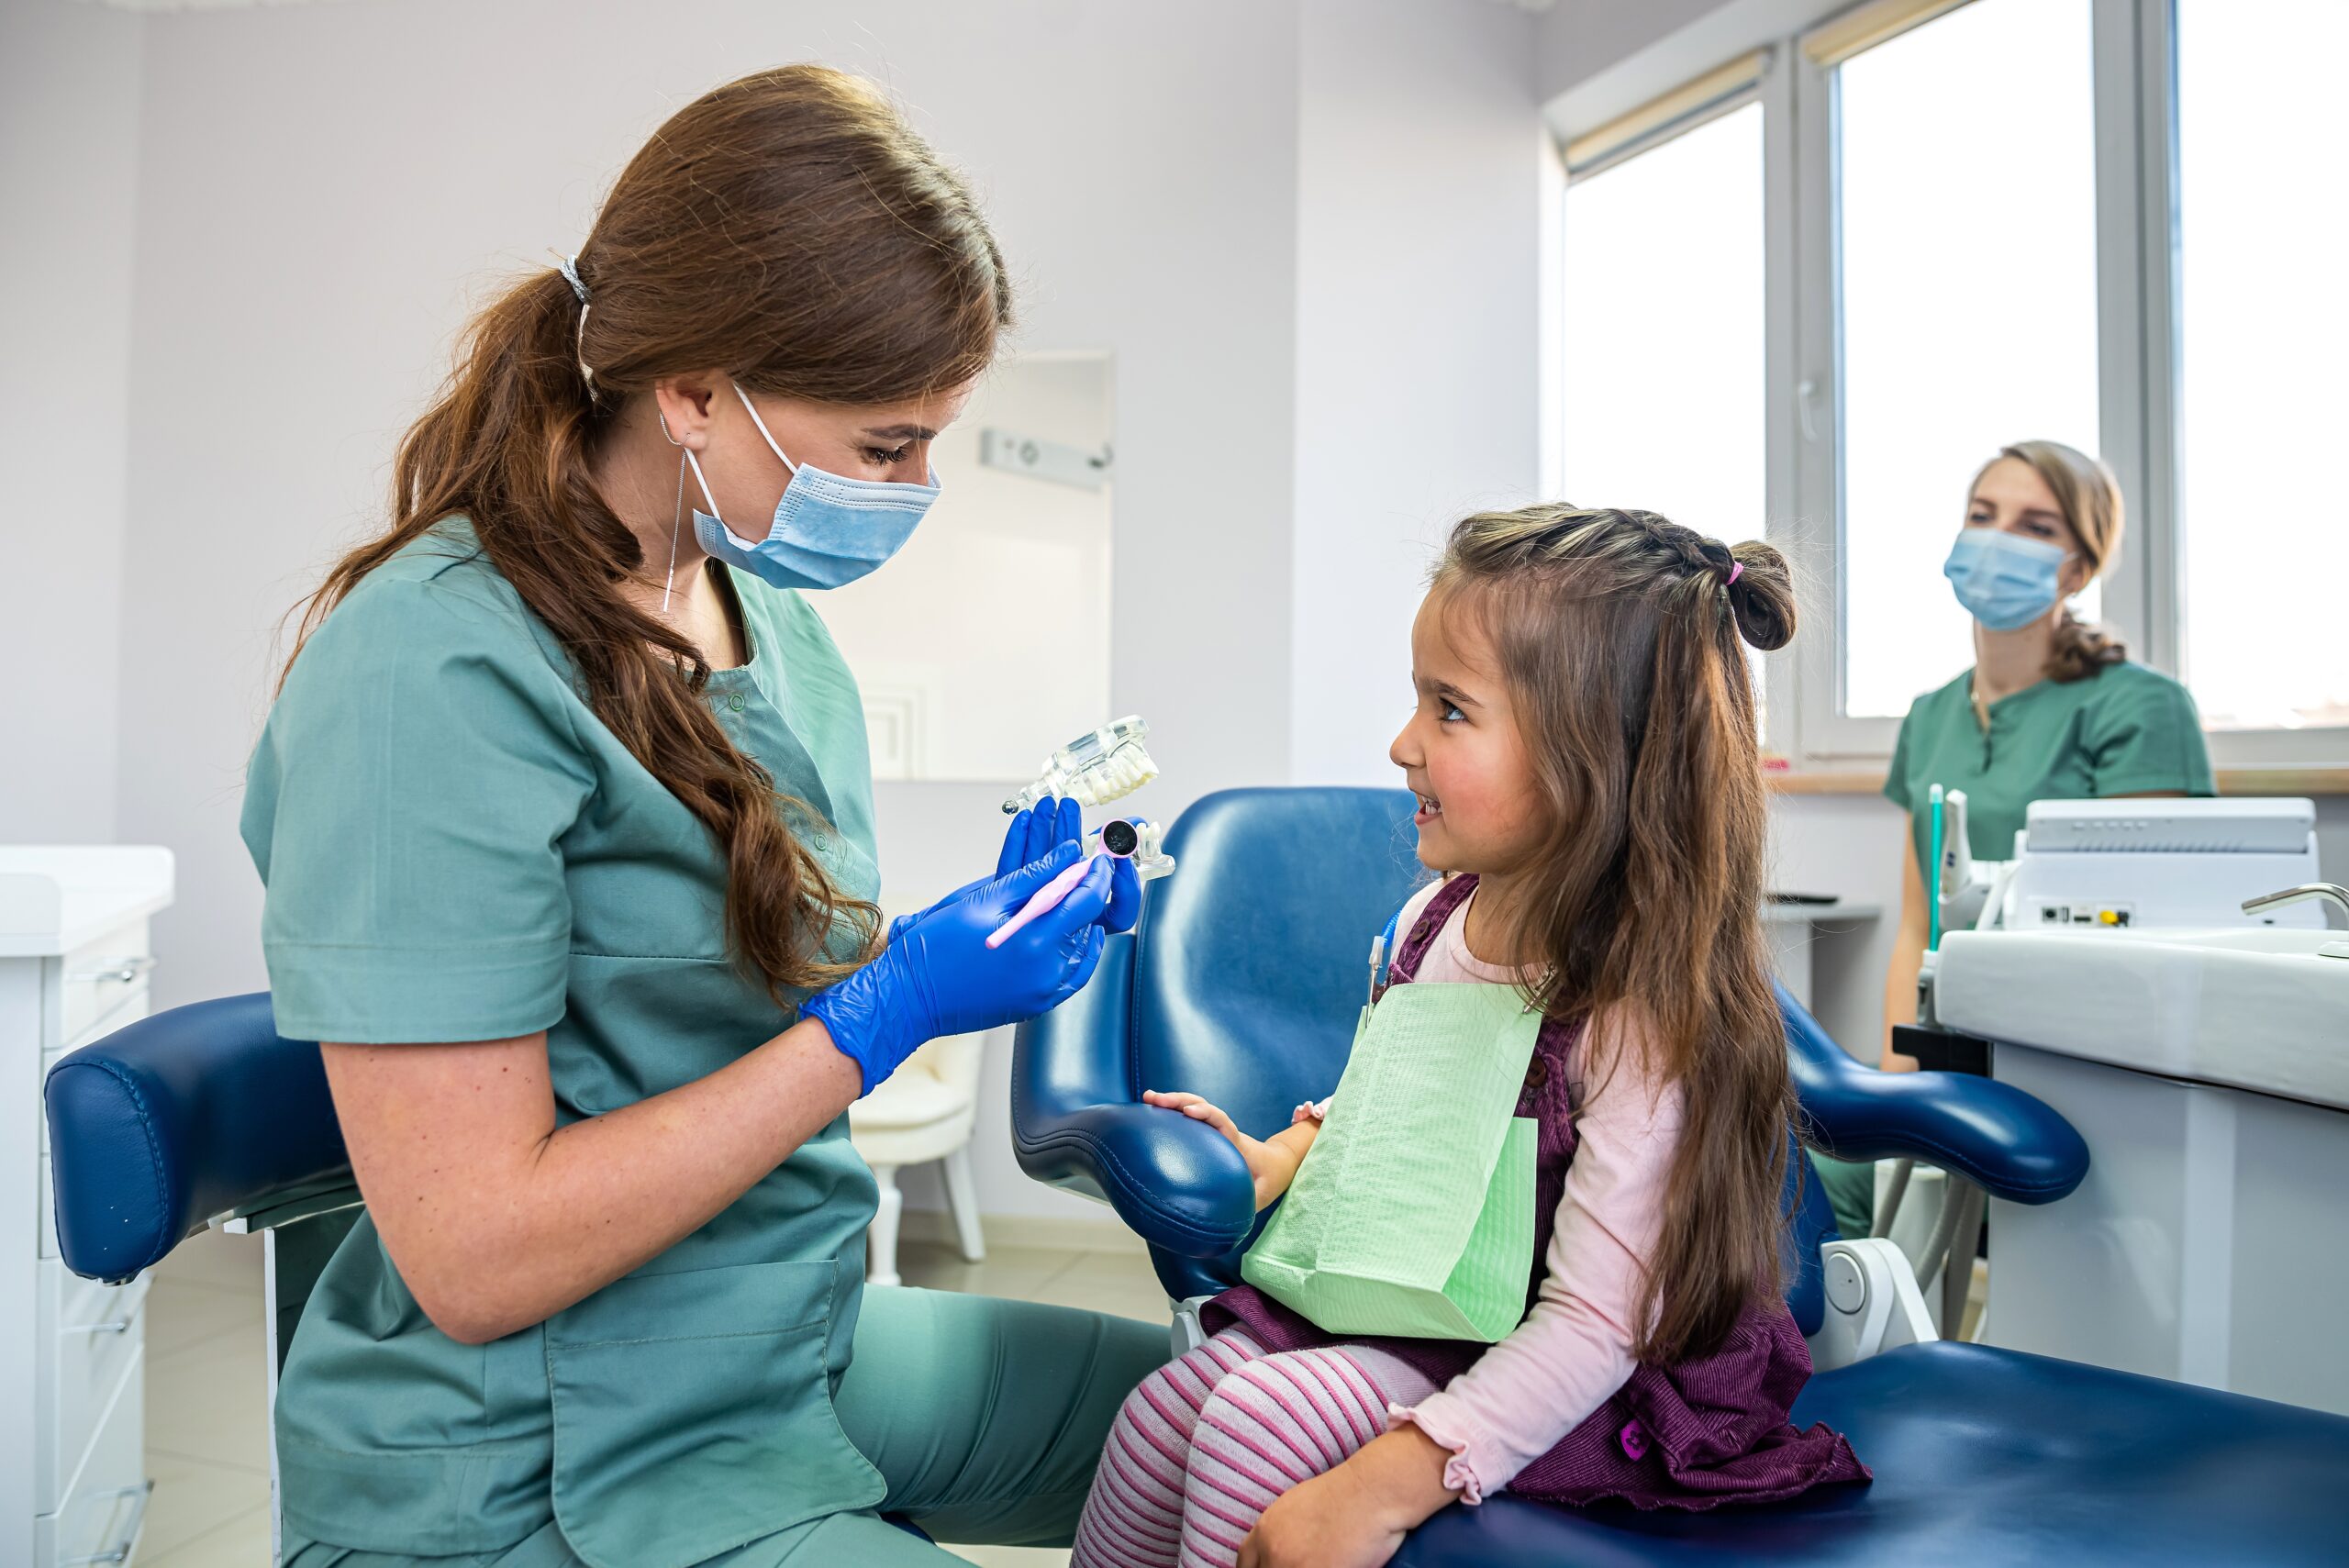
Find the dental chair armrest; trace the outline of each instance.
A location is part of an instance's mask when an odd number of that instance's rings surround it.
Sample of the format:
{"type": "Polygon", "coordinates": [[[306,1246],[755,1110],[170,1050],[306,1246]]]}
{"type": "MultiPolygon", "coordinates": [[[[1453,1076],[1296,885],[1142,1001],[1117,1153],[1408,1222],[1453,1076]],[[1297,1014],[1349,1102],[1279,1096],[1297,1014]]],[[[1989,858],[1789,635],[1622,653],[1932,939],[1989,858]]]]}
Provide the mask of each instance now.
{"type": "Polygon", "coordinates": [[[265,1207],[275,1198],[310,1195],[348,1184],[348,1162],[317,1045],[278,1037],[267,993],[184,1005],[131,1024],[67,1055],[49,1074],[44,1090],[52,1155],[57,1233],[65,1265],[76,1274],[115,1283],[134,1277],[216,1216],[265,1207]]]}
{"type": "Polygon", "coordinates": [[[1149,1244],[1177,1256],[1201,1259],[1223,1256],[1246,1240],[1256,1220],[1253,1181],[1238,1151],[1220,1133],[1177,1112],[1139,1104],[1102,1104],[1086,1106],[1036,1126],[1022,1118],[1015,1103],[1015,1142],[1020,1165],[1033,1177],[1107,1199],[1125,1224],[1149,1244]]]}
{"type": "Polygon", "coordinates": [[[1994,1196],[2026,1205],[2046,1204],[2070,1195],[2086,1176],[2090,1158],[2084,1140],[2058,1112],[2011,1084],[1964,1074],[1927,1072],[1896,1073],[1867,1067],[1852,1058],[1781,992],[1781,1008],[1787,1025],[1790,1065],[1812,1142],[1826,1152],[1846,1160],[1914,1158],[1964,1177],[1994,1196]]]}

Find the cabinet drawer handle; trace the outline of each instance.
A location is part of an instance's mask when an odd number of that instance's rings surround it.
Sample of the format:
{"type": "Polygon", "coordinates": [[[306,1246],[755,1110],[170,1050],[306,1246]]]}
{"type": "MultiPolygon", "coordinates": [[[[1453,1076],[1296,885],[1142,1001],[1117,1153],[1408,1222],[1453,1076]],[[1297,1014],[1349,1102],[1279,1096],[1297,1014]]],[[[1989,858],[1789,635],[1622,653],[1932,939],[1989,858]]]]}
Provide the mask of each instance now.
{"type": "Polygon", "coordinates": [[[138,1546],[143,1530],[144,1518],[154,1485],[148,1482],[106,1495],[134,1499],[134,1504],[117,1544],[106,1551],[57,1559],[57,1568],[88,1568],[100,1564],[120,1564],[128,1561],[138,1546]]]}
{"type": "Polygon", "coordinates": [[[134,1324],[138,1311],[134,1307],[132,1312],[117,1320],[94,1324],[61,1328],[59,1335],[89,1334],[118,1335],[127,1333],[134,1324]]]}
{"type": "Polygon", "coordinates": [[[152,956],[139,956],[116,960],[102,961],[98,968],[69,972],[64,978],[69,982],[87,982],[128,984],[152,970],[156,961],[152,956]]]}

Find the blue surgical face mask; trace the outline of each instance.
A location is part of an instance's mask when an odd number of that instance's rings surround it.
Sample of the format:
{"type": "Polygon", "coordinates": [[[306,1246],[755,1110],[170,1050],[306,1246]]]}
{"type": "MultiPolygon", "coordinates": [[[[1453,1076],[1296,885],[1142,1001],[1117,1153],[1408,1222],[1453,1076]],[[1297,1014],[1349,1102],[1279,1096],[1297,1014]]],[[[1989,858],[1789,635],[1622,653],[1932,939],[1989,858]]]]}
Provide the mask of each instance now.
{"type": "Polygon", "coordinates": [[[783,588],[820,589],[839,587],[870,573],[902,548],[941,491],[933,470],[929,483],[920,484],[841,477],[788,459],[745,393],[733,387],[763,438],[791,475],[767,530],[758,539],[743,539],[715,515],[716,504],[691,448],[685,454],[711,512],[695,511],[696,538],[707,554],[783,588]]]}
{"type": "Polygon", "coordinates": [[[1961,531],[1943,569],[1962,606],[1986,628],[2005,632],[2025,626],[2052,609],[2060,595],[2059,573],[2069,554],[2057,545],[1987,527],[1968,527],[1961,531]]]}

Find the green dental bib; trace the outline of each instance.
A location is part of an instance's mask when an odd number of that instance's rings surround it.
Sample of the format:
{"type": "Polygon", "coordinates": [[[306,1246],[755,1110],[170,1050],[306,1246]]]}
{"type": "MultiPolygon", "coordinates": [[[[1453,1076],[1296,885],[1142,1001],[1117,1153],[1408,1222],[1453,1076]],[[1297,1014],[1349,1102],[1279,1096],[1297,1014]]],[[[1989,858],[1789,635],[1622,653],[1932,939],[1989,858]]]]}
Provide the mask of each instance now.
{"type": "Polygon", "coordinates": [[[1364,1013],[1329,1116],[1277,1211],[1241,1262],[1244,1280],[1330,1333],[1498,1341],[1523,1319],[1532,1259],[1538,1121],[1513,1115],[1543,1019],[1511,986],[1493,984],[1398,984],[1364,1013]]]}

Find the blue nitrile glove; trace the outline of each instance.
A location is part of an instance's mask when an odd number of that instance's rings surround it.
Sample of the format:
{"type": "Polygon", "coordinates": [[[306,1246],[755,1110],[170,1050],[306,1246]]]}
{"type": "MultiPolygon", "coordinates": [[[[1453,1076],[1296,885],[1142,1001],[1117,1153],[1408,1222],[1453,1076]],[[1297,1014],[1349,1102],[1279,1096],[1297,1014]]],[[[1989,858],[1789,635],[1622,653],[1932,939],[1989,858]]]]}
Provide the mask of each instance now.
{"type": "MultiPolygon", "coordinates": [[[[964,884],[918,914],[898,917],[891,923],[885,940],[893,940],[914,921],[974,891],[985,884],[1043,857],[1062,843],[1082,841],[1081,807],[1074,799],[1050,796],[1043,804],[1017,812],[1008,824],[994,874],[964,884]]],[[[1130,931],[1138,919],[1141,898],[1140,876],[1129,862],[1118,862],[1112,866],[1110,900],[1100,923],[1110,935],[1130,931]]]]}
{"type": "MultiPolygon", "coordinates": [[[[1069,797],[1050,797],[1035,807],[1018,814],[1007,834],[996,873],[998,876],[1040,858],[1063,842],[1081,842],[1084,837],[1080,805],[1069,797]]],[[[1099,922],[1108,934],[1122,934],[1132,929],[1140,913],[1141,895],[1140,875],[1130,861],[1113,860],[1108,904],[1099,922]]]]}
{"type": "Polygon", "coordinates": [[[1110,934],[1120,934],[1132,930],[1141,908],[1142,890],[1140,874],[1131,859],[1112,859],[1113,869],[1109,899],[1101,920],[1102,928],[1110,934]]]}
{"type": "Polygon", "coordinates": [[[996,949],[986,948],[986,938],[1021,908],[1032,894],[1080,857],[1078,846],[1064,842],[1039,860],[949,899],[904,922],[879,955],[855,973],[807,999],[801,1013],[822,1020],[836,1048],[857,1063],[867,1095],[920,1045],[941,1036],[974,1032],[1036,1017],[1080,989],[1095,972],[1104,938],[1098,921],[1108,906],[1112,874],[1097,862],[1056,906],[1034,918],[996,949]]]}

